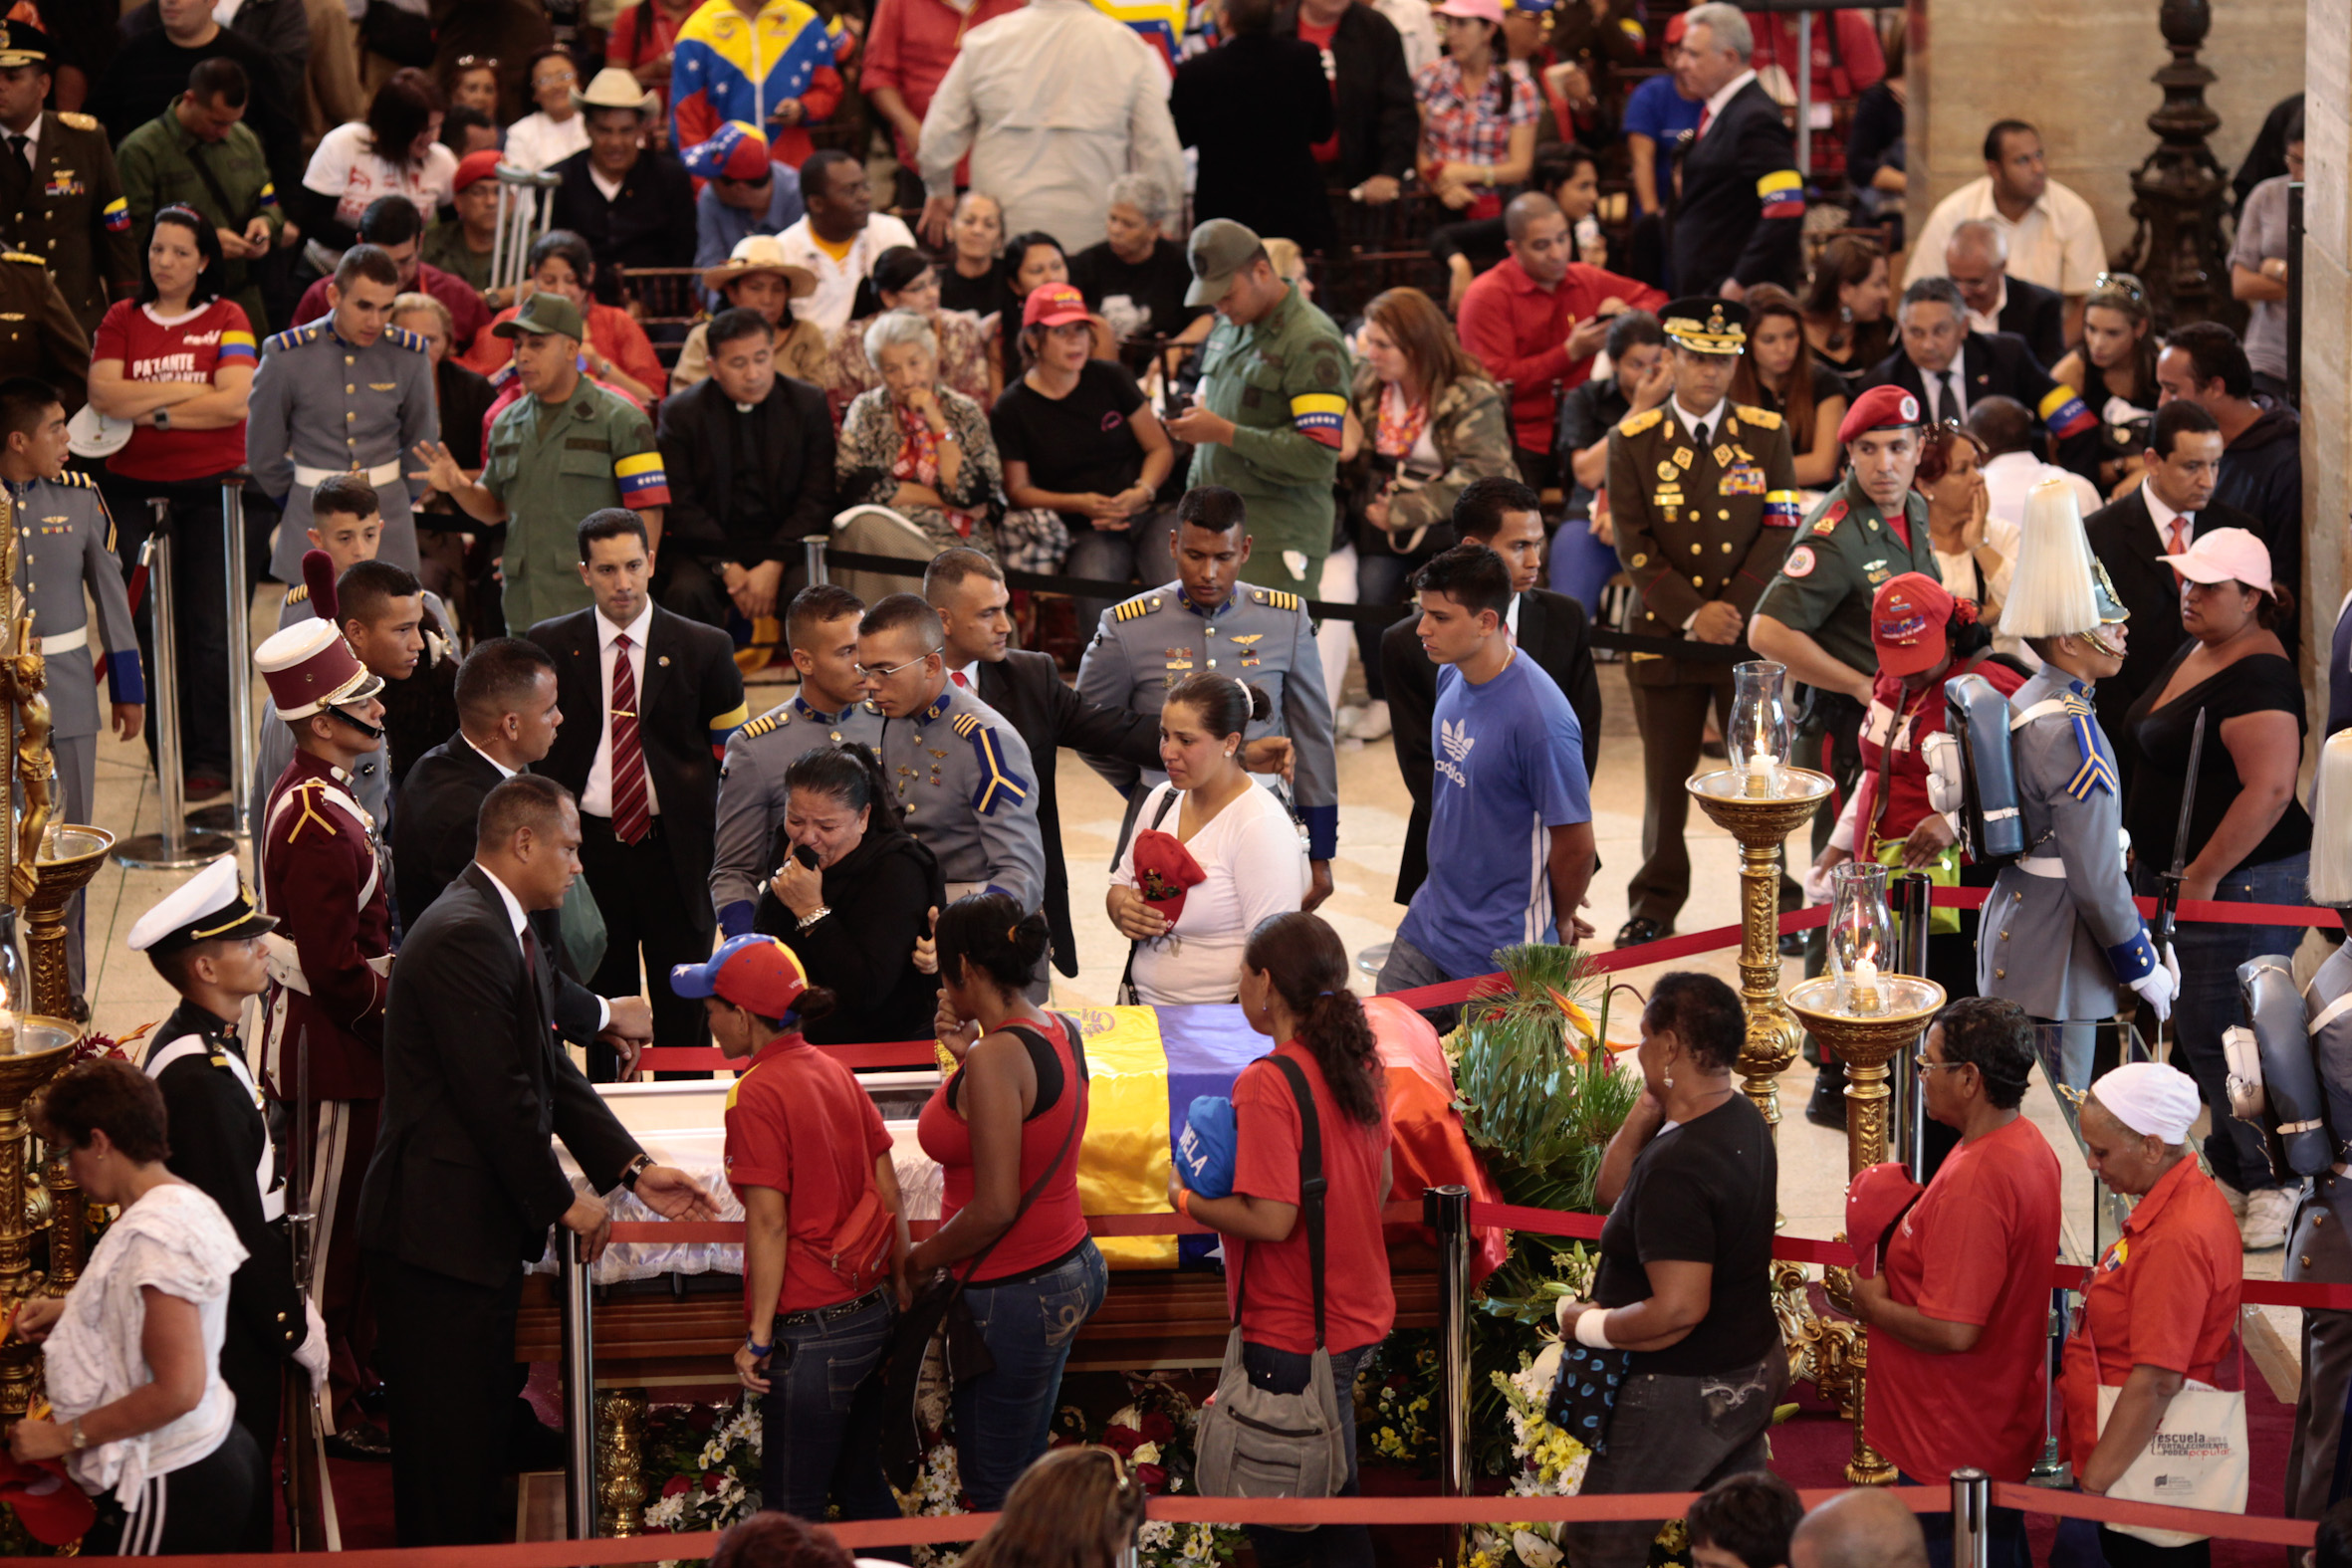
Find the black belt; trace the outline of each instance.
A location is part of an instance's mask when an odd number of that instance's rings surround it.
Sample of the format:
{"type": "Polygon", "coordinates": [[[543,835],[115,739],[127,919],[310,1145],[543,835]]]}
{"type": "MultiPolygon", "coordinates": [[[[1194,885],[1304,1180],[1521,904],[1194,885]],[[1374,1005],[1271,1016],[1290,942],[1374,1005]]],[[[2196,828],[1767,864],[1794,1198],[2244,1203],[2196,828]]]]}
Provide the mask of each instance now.
{"type": "Polygon", "coordinates": [[[888,1285],[877,1285],[865,1293],[850,1300],[828,1306],[778,1315],[774,1320],[777,1326],[804,1326],[823,1323],[853,1315],[884,1298],[888,1285]]]}

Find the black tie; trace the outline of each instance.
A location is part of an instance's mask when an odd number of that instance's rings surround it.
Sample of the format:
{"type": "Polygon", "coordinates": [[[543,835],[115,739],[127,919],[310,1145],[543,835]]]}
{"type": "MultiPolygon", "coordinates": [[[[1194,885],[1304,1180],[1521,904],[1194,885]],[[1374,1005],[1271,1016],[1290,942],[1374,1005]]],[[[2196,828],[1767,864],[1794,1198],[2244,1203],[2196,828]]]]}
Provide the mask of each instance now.
{"type": "Polygon", "coordinates": [[[1695,426],[1694,434],[1698,449],[1705,450],[1710,447],[1710,428],[1707,423],[1702,422],[1695,426]]]}
{"type": "Polygon", "coordinates": [[[29,173],[32,167],[31,144],[30,138],[23,134],[10,132],[5,135],[9,152],[19,164],[29,173]]]}
{"type": "Polygon", "coordinates": [[[1940,421],[1959,422],[1962,416],[1961,399],[1956,370],[1947,369],[1939,378],[1939,406],[1938,415],[1940,421]]]}

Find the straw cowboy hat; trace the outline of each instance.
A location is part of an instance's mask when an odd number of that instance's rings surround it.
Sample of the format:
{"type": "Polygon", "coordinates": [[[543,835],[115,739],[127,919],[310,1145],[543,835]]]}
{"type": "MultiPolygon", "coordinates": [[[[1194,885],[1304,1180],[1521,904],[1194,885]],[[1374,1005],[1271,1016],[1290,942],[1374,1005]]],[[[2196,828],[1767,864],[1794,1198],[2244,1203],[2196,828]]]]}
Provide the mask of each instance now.
{"type": "Polygon", "coordinates": [[[629,110],[648,117],[659,112],[659,95],[657,91],[641,88],[628,70],[607,66],[595,74],[585,93],[576,88],[570,93],[574,109],[584,112],[604,109],[629,110]]]}
{"type": "Polygon", "coordinates": [[[721,291],[729,284],[754,274],[773,273],[787,281],[790,298],[796,299],[811,295],[817,286],[816,276],[805,268],[789,263],[779,240],[775,236],[751,235],[737,242],[728,261],[704,270],[701,282],[706,290],[721,291]]]}

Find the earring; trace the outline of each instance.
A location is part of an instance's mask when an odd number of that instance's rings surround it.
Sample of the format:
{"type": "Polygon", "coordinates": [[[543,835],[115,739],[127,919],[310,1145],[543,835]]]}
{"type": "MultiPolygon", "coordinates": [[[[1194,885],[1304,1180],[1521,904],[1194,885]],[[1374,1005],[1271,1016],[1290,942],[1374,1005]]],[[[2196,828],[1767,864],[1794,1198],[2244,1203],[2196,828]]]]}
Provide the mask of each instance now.
{"type": "Polygon", "coordinates": [[[1663,1075],[1663,1087],[1670,1092],[1674,1086],[1674,1080],[1670,1070],[1663,1075]]]}
{"type": "Polygon", "coordinates": [[[1840,319],[1842,324],[1850,325],[1854,319],[1850,306],[1840,306],[1840,319]]]}

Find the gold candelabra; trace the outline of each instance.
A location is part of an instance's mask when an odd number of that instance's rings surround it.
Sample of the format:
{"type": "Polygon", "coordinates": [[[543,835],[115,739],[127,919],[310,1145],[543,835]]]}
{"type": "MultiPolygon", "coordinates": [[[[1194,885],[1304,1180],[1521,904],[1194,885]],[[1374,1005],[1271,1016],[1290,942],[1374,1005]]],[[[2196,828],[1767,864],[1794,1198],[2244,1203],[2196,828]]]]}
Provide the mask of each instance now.
{"type": "Polygon", "coordinates": [[[1784,842],[1788,834],[1811,819],[1829,797],[1833,782],[1821,773],[1781,765],[1759,774],[1726,769],[1691,779],[1685,786],[1709,818],[1734,836],[1741,850],[1742,940],[1739,964],[1747,1017],[1745,1038],[1738,1066],[1746,1093],[1775,1132],[1780,1119],[1776,1080],[1796,1058],[1801,1034],[1780,998],[1778,940],[1778,894],[1784,842]]]}
{"type": "MultiPolygon", "coordinates": [[[[1847,1068],[1847,1126],[1849,1177],[1888,1158],[1889,1065],[1896,1053],[1919,1039],[1945,1000],[1944,990],[1932,981],[1894,973],[1874,977],[1872,1011],[1856,1012],[1851,992],[1841,997],[1839,978],[1828,975],[1801,983],[1787,992],[1786,1005],[1827,1051],[1832,1051],[1847,1068]]],[[[1867,1364],[1867,1332],[1859,1322],[1818,1320],[1806,1328],[1824,1394],[1837,1398],[1852,1427],[1852,1455],[1845,1473],[1854,1484],[1887,1485],[1896,1479],[1896,1468],[1870,1446],[1864,1436],[1867,1364]]],[[[1832,1302],[1850,1312],[1851,1271],[1830,1267],[1823,1282],[1832,1302]]]]}
{"type": "MultiPolygon", "coordinates": [[[[0,1304],[9,1312],[51,1283],[31,1267],[32,1228],[27,1213],[27,1170],[28,1126],[23,1112],[26,1101],[66,1065],[80,1031],[66,1019],[38,1015],[0,1013],[0,1304]]],[[[28,1408],[39,1350],[13,1338],[0,1348],[0,1426],[21,1417],[28,1408]]],[[[67,1201],[51,1189],[52,1204],[67,1201]]],[[[78,1191],[69,1200],[80,1204],[78,1191]]]]}

